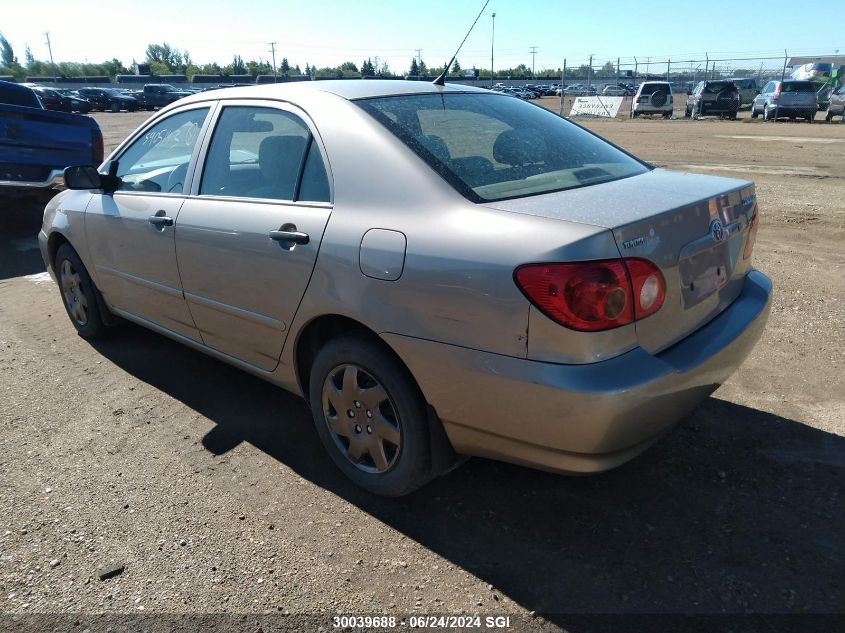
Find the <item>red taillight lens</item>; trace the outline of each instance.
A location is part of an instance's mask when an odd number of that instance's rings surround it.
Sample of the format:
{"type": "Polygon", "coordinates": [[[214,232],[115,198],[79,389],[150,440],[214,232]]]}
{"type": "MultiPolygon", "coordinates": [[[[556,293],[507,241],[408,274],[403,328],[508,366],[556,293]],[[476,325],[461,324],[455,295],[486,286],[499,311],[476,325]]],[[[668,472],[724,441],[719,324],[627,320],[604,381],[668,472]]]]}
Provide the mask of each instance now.
{"type": "Polygon", "coordinates": [[[781,93],[781,86],[779,85],[773,94],[772,99],[774,101],[778,101],[781,93]]]}
{"type": "Polygon", "coordinates": [[[92,161],[95,166],[98,166],[103,161],[104,155],[104,146],[102,134],[98,128],[94,128],[91,130],[92,142],[92,161]]]}
{"type": "Polygon", "coordinates": [[[757,206],[755,205],[743,253],[743,259],[746,259],[751,256],[756,239],[756,236],[759,224],[759,212],[757,206]]]}
{"type": "Polygon", "coordinates": [[[548,317],[565,326],[578,331],[599,331],[620,327],[657,311],[665,299],[665,282],[659,270],[648,261],[637,259],[617,259],[574,263],[528,264],[518,267],[514,273],[515,282],[529,300],[548,317]]]}

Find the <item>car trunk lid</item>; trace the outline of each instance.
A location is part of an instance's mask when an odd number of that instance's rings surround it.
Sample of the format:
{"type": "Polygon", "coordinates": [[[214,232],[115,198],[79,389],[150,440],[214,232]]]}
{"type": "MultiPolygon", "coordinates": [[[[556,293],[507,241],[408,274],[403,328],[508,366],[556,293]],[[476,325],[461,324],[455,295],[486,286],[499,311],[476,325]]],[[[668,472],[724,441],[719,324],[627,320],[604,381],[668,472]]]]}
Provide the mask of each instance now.
{"type": "Polygon", "coordinates": [[[646,259],[657,265],[666,280],[666,295],[663,307],[654,314],[636,322],[638,343],[647,351],[657,353],[693,332],[725,309],[740,294],[744,277],[750,267],[750,260],[743,257],[745,239],[756,204],[754,185],[746,181],[674,172],[658,169],[645,174],[604,184],[549,194],[498,202],[488,205],[504,210],[585,223],[606,228],[612,232],[621,256],[646,259]]]}

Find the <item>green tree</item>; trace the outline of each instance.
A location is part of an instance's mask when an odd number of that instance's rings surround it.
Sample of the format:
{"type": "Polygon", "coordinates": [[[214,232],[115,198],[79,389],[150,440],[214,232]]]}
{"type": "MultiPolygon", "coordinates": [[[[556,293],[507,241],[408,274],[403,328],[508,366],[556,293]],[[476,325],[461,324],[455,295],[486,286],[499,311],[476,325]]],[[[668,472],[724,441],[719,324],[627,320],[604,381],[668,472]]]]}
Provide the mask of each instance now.
{"type": "Polygon", "coordinates": [[[616,73],[616,67],[612,62],[608,61],[603,65],[601,69],[598,73],[600,76],[607,77],[614,76],[616,73]]]}
{"type": "Polygon", "coordinates": [[[3,65],[10,67],[18,62],[11,45],[1,32],[0,35],[0,59],[3,65]]]}
{"type": "Polygon", "coordinates": [[[165,42],[161,44],[152,43],[147,46],[146,53],[146,61],[151,64],[155,62],[166,65],[169,73],[180,73],[184,71],[186,64],[186,55],[188,65],[190,62],[190,56],[182,52],[165,42]]]}
{"type": "Polygon", "coordinates": [[[420,60],[418,67],[418,74],[421,76],[427,76],[428,72],[428,69],[424,61],[420,60]]]}
{"type": "Polygon", "coordinates": [[[283,58],[281,63],[280,70],[281,74],[286,77],[290,75],[290,71],[291,69],[287,58],[283,58]]]}
{"type": "Polygon", "coordinates": [[[454,63],[453,63],[451,71],[450,71],[453,76],[460,76],[462,73],[462,69],[457,59],[455,59],[454,63]]]}
{"type": "Polygon", "coordinates": [[[363,62],[361,66],[361,72],[360,70],[362,76],[375,76],[376,72],[376,68],[370,58],[369,58],[363,62]]]}
{"type": "Polygon", "coordinates": [[[342,72],[349,72],[358,73],[358,68],[354,63],[350,61],[346,61],[341,64],[339,68],[342,72]]]}
{"type": "Polygon", "coordinates": [[[411,76],[416,76],[420,74],[419,69],[418,63],[416,58],[413,58],[412,61],[409,72],[410,77],[411,76]]]}

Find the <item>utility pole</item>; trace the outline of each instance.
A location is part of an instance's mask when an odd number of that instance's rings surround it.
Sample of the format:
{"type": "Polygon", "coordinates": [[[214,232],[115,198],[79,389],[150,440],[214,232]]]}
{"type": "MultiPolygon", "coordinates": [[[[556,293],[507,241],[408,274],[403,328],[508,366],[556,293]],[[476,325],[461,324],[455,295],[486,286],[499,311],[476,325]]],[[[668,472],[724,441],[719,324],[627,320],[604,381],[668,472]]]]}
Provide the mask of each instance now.
{"type": "Polygon", "coordinates": [[[587,81],[587,94],[589,95],[592,85],[592,68],[593,54],[591,54],[589,58],[588,80],[587,81]]]}
{"type": "Polygon", "coordinates": [[[276,65],[275,52],[276,42],[270,42],[271,49],[273,69],[274,83],[277,78],[277,69],[276,65]]]}
{"type": "Polygon", "coordinates": [[[53,73],[53,77],[54,83],[57,83],[56,73],[56,69],[53,57],[49,32],[45,32],[46,42],[48,49],[50,57],[53,73]]]}
{"type": "Polygon", "coordinates": [[[494,11],[492,14],[492,22],[491,45],[491,71],[490,86],[492,90],[494,79],[494,54],[495,32],[495,20],[496,14],[494,11]]]}
{"type": "Polygon", "coordinates": [[[422,75],[421,60],[421,49],[415,49],[418,65],[418,75],[422,75]]]}
{"type": "Polygon", "coordinates": [[[537,48],[536,46],[532,46],[529,51],[532,55],[532,79],[536,79],[535,66],[535,57],[537,52],[537,48]]]}

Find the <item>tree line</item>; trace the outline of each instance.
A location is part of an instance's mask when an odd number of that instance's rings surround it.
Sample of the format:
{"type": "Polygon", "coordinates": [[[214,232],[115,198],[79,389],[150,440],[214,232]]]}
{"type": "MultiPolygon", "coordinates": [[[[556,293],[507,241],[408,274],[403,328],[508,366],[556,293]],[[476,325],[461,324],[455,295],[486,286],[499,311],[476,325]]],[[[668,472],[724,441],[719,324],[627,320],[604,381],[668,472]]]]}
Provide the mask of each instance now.
{"type": "MultiPolygon", "coordinates": [[[[292,65],[284,55],[274,71],[272,62],[262,59],[245,61],[240,55],[234,54],[231,64],[221,65],[215,62],[203,64],[195,63],[188,51],[179,49],[165,42],[148,44],[142,64],[148,64],[153,75],[185,75],[189,80],[195,75],[238,75],[255,77],[259,75],[298,76],[309,76],[313,78],[343,78],[412,76],[435,77],[441,73],[447,64],[429,67],[422,58],[415,57],[411,59],[408,69],[396,73],[378,56],[368,57],[359,65],[350,60],[333,67],[319,67],[306,62],[303,68],[298,64],[292,65]]],[[[29,76],[81,78],[95,76],[107,76],[112,79],[119,74],[134,74],[134,68],[127,68],[116,58],[100,63],[58,62],[54,65],[47,61],[38,60],[27,45],[24,55],[24,62],[20,63],[11,45],[0,32],[0,75],[10,75],[20,82],[29,76]]],[[[528,65],[519,63],[516,67],[496,69],[493,79],[519,78],[560,79],[561,69],[542,69],[534,75],[528,65]]],[[[586,78],[590,72],[587,64],[567,69],[566,78],[586,78]]],[[[616,71],[614,64],[609,62],[602,67],[593,69],[594,76],[612,76],[616,71]]],[[[456,59],[449,71],[449,77],[462,77],[465,71],[456,59]]],[[[490,68],[476,70],[479,77],[490,79],[490,68]]]]}

